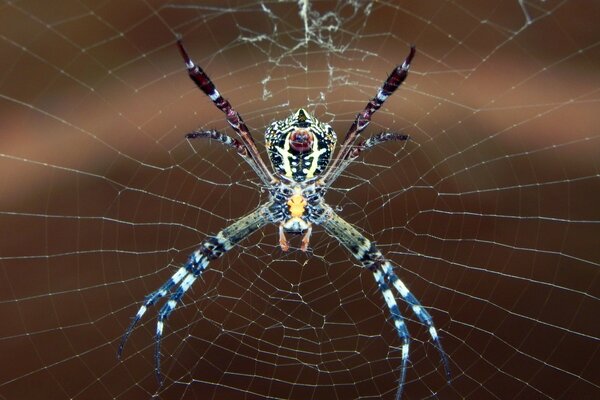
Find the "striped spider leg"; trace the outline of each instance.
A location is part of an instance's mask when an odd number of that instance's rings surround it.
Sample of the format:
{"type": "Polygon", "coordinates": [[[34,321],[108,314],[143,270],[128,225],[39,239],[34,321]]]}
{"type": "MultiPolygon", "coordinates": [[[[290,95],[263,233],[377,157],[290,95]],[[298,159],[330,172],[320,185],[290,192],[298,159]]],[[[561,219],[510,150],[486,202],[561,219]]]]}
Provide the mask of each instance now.
{"type": "Polygon", "coordinates": [[[155,348],[155,370],[158,381],[162,385],[162,377],[160,369],[160,346],[164,328],[164,324],[171,313],[181,301],[187,291],[207,267],[209,262],[217,259],[230,250],[238,243],[269,222],[267,216],[267,205],[259,208],[220,231],[217,235],[206,238],[190,256],[187,262],[181,267],[161,286],[156,290],[148,295],[131,322],[121,340],[118,350],[118,356],[121,357],[126,342],[135,327],[147,310],[163,297],[170,296],[159,311],[156,325],[155,348]]]}
{"type": "MultiPolygon", "coordinates": [[[[428,326],[429,333],[442,360],[447,380],[450,381],[450,370],[448,358],[442,346],[431,316],[404,284],[396,275],[391,264],[380,252],[375,245],[358,232],[355,228],[329,209],[326,214],[329,215],[321,223],[325,230],[351,252],[354,257],[366,268],[372,272],[379,289],[391,314],[399,336],[403,342],[402,351],[402,364],[396,398],[400,400],[405,382],[409,356],[410,335],[391,289],[390,285],[394,287],[403,299],[411,307],[413,312],[422,323],[428,326]]],[[[401,85],[407,77],[409,68],[416,51],[415,46],[411,46],[410,51],[404,62],[396,67],[390,74],[378,91],[375,97],[370,100],[365,107],[358,115],[348,131],[337,155],[319,182],[322,187],[326,189],[334,182],[353,160],[354,160],[364,151],[391,140],[401,141],[408,140],[408,135],[391,132],[380,132],[354,146],[357,139],[370,122],[372,116],[383,104],[401,85]]]]}
{"type": "Polygon", "coordinates": [[[441,357],[447,380],[451,379],[448,358],[442,346],[431,316],[395,273],[391,264],[382,254],[374,244],[366,238],[351,224],[344,220],[329,208],[321,225],[330,236],[336,239],[367,269],[373,273],[374,278],[390,312],[396,328],[398,335],[402,341],[402,356],[400,375],[395,399],[400,399],[404,386],[409,358],[410,334],[391,289],[392,285],[410,307],[420,322],[427,326],[433,342],[441,357]]]}
{"type": "MultiPolygon", "coordinates": [[[[231,105],[228,100],[224,99],[212,81],[204,71],[192,61],[180,40],[178,40],[177,45],[186,65],[189,76],[199,89],[201,89],[211,100],[226,116],[226,120],[242,140],[243,145],[246,149],[244,158],[263,182],[264,184],[272,183],[276,180],[262,159],[253,138],[241,116],[231,105]]],[[[188,134],[188,138],[200,137],[200,135],[195,136],[188,134]]],[[[236,145],[239,149],[241,143],[235,140],[236,145]]],[[[238,153],[242,154],[238,149],[238,153]]]]}
{"type": "MultiPolygon", "coordinates": [[[[369,101],[363,110],[356,117],[353,123],[349,129],[335,159],[321,179],[321,182],[324,187],[329,187],[347,167],[356,156],[350,158],[349,156],[353,149],[353,145],[362,132],[370,122],[373,114],[380,109],[383,104],[402,84],[406,78],[413,58],[416,52],[415,45],[411,46],[410,51],[404,62],[393,70],[378,91],[375,97],[369,101]]],[[[372,146],[386,140],[374,140],[372,146]]]]}
{"type": "Polygon", "coordinates": [[[372,136],[367,139],[362,141],[356,146],[351,149],[346,158],[351,161],[355,159],[363,152],[368,150],[377,145],[385,142],[394,140],[397,141],[405,141],[409,139],[408,135],[385,131],[372,136]]]}

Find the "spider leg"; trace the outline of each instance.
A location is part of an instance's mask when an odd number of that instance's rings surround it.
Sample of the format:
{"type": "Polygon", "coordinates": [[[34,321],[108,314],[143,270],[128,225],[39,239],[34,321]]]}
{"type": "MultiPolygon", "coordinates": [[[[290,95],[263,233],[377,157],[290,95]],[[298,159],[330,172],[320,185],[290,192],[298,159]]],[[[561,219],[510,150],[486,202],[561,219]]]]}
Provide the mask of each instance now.
{"type": "Polygon", "coordinates": [[[370,122],[372,116],[406,79],[410,65],[417,49],[412,45],[410,51],[404,62],[393,70],[378,91],[375,97],[369,101],[363,110],[356,116],[355,120],[346,134],[339,151],[336,157],[321,180],[326,188],[334,181],[349,164],[347,155],[351,152],[353,143],[370,122]]]}
{"type": "Polygon", "coordinates": [[[362,235],[355,227],[344,220],[331,209],[328,209],[324,218],[320,223],[329,235],[335,238],[352,253],[352,254],[363,266],[371,271],[385,300],[397,330],[398,335],[403,343],[401,369],[396,398],[400,399],[405,381],[409,357],[410,335],[390,287],[393,286],[404,300],[410,305],[413,312],[422,323],[428,326],[429,333],[441,357],[447,379],[451,379],[448,358],[442,347],[439,337],[431,316],[393,271],[392,265],[382,254],[375,245],[362,235]]]}
{"type": "Polygon", "coordinates": [[[194,131],[187,134],[184,136],[188,139],[207,138],[217,140],[229,147],[237,151],[237,153],[245,159],[252,165],[251,161],[248,158],[248,151],[246,147],[238,140],[227,135],[219,132],[215,130],[210,130],[206,131],[194,131]]]}
{"type": "Polygon", "coordinates": [[[421,322],[427,326],[435,347],[440,355],[444,367],[446,378],[449,381],[451,377],[451,373],[449,365],[449,361],[447,355],[443,349],[436,329],[434,325],[433,320],[429,312],[425,309],[414,295],[398,277],[395,273],[391,264],[387,261],[383,264],[382,269],[388,281],[392,284],[402,297],[411,307],[414,313],[421,322]]]}
{"type": "Polygon", "coordinates": [[[380,291],[385,300],[397,330],[398,335],[403,342],[402,349],[402,358],[400,370],[400,376],[398,380],[398,388],[396,394],[396,399],[399,400],[401,397],[405,381],[409,357],[410,335],[393,294],[385,280],[385,276],[376,266],[370,266],[369,268],[373,275],[380,291]]]}
{"type": "Polygon", "coordinates": [[[132,320],[121,340],[117,354],[119,359],[121,356],[125,345],[132,331],[143,316],[149,307],[153,305],[161,298],[168,294],[172,287],[178,284],[188,273],[190,264],[188,263],[178,269],[176,273],[169,278],[159,289],[146,296],[145,301],[132,320]]]}
{"type": "Polygon", "coordinates": [[[385,131],[374,135],[365,140],[361,141],[358,145],[352,148],[348,155],[348,160],[353,160],[357,158],[362,152],[366,151],[379,144],[389,141],[393,140],[400,141],[405,141],[409,139],[408,135],[385,131]]]}
{"type": "Polygon", "coordinates": [[[155,348],[155,369],[158,382],[162,385],[162,378],[160,370],[160,345],[166,320],[180,302],[182,298],[195,281],[207,267],[210,261],[217,259],[232,248],[239,242],[269,222],[267,216],[269,203],[242,218],[220,231],[217,235],[209,237],[202,242],[198,249],[191,254],[186,264],[178,269],[163,285],[146,297],[145,301],[140,307],[121,340],[117,354],[121,356],[126,342],[135,327],[150,306],[152,306],[160,299],[171,293],[169,298],[159,311],[156,325],[155,348]]]}
{"type": "Polygon", "coordinates": [[[190,77],[199,89],[201,89],[226,116],[227,121],[240,137],[248,150],[250,163],[257,174],[265,183],[275,182],[276,180],[267,167],[261,157],[254,140],[242,118],[238,112],[232,107],[228,100],[224,99],[215,86],[207,74],[191,60],[181,41],[178,39],[177,43],[179,50],[185,62],[190,77]]]}

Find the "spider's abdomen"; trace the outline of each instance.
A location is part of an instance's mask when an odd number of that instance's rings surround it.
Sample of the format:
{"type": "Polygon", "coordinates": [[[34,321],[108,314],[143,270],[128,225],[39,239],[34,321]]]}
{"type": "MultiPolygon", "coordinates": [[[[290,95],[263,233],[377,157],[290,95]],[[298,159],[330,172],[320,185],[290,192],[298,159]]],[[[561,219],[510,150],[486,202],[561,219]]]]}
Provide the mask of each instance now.
{"type": "Polygon", "coordinates": [[[274,170],[278,174],[286,177],[296,182],[303,182],[323,173],[329,163],[336,141],[336,136],[330,125],[320,122],[303,109],[300,109],[284,120],[273,122],[267,129],[265,135],[267,151],[274,170]]]}

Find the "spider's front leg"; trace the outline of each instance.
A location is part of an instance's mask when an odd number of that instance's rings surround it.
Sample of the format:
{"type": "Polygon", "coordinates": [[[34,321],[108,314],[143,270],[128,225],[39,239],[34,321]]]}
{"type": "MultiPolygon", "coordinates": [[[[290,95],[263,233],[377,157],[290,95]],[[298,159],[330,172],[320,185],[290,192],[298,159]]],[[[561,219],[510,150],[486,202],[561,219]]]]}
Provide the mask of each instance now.
{"type": "Polygon", "coordinates": [[[235,222],[222,230],[217,235],[206,238],[202,243],[190,256],[186,264],[181,267],[158,289],[148,295],[136,314],[123,336],[118,349],[118,356],[121,356],[126,342],[135,327],[147,310],[163,297],[170,295],[168,300],[159,311],[156,327],[156,339],[155,351],[156,373],[158,381],[162,385],[162,378],[160,370],[160,347],[165,321],[194,282],[207,267],[209,262],[220,257],[239,242],[269,222],[267,217],[269,205],[265,205],[235,222]]]}
{"type": "Polygon", "coordinates": [[[354,257],[366,268],[373,273],[375,280],[391,314],[399,336],[403,342],[402,349],[402,362],[398,388],[395,399],[400,399],[405,381],[409,357],[410,335],[391,289],[390,285],[394,287],[400,295],[410,306],[413,312],[420,321],[427,326],[435,347],[438,351],[443,363],[447,379],[450,380],[450,371],[448,358],[442,347],[437,331],[433,323],[433,319],[429,313],[396,275],[391,264],[382,254],[373,243],[366,238],[353,226],[337,215],[332,209],[328,208],[321,224],[329,235],[336,239],[351,252],[354,257]]]}

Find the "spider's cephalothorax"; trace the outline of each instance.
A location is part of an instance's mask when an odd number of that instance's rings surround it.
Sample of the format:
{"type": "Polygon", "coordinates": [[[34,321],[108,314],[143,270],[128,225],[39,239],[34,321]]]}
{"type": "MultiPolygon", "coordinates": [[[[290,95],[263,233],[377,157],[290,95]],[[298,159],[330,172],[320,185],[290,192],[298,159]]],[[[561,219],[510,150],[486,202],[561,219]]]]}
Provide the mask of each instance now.
{"type": "Polygon", "coordinates": [[[267,129],[265,135],[266,148],[273,167],[276,173],[296,182],[310,180],[323,173],[328,165],[336,142],[336,136],[331,126],[316,119],[305,110],[301,108],[287,118],[283,120],[273,122],[267,129]]]}
{"type": "Polygon", "coordinates": [[[147,310],[165,296],[170,297],[159,310],[156,325],[155,356],[157,379],[162,383],[160,368],[160,346],[165,322],[187,291],[212,261],[216,260],[254,232],[269,224],[277,224],[279,229],[279,245],[284,252],[290,248],[284,233],[304,233],[301,249],[307,251],[313,225],[321,226],[325,232],[342,244],[365,269],[371,272],[394,322],[397,334],[402,342],[401,367],[396,399],[401,397],[408,367],[410,335],[393,291],[401,297],[421,323],[427,326],[431,338],[442,359],[447,379],[450,375],[448,359],[443,349],[431,316],[395,273],[393,266],[370,240],[336,213],[325,201],[323,196],[329,187],[351,162],[363,152],[381,143],[392,140],[408,140],[408,135],[391,132],[381,132],[357,143],[357,139],[369,123],[372,116],[406,78],[415,50],[413,46],[404,62],[393,70],[376,94],[358,115],[347,132],[340,149],[331,163],[336,136],[329,124],[320,122],[305,110],[300,109],[284,120],[273,122],[266,131],[265,142],[274,173],[265,164],[248,129],[239,113],[221,95],[206,73],[190,59],[182,44],[178,40],[178,46],[192,80],[226,116],[227,121],[240,140],[214,130],[190,132],[186,137],[190,139],[204,137],[219,141],[236,151],[252,168],[269,192],[269,199],[252,212],[240,218],[216,234],[205,239],[178,270],[161,286],[147,296],[122,338],[118,352],[120,357],[128,337],[147,310]]]}
{"type": "Polygon", "coordinates": [[[323,201],[323,195],[325,191],[321,186],[315,183],[311,183],[290,181],[283,181],[271,188],[271,200],[268,207],[269,217],[270,222],[279,223],[279,245],[283,251],[289,251],[289,244],[285,235],[286,232],[298,234],[304,233],[301,248],[302,251],[307,251],[313,224],[321,224],[325,214],[329,208],[323,201]]]}

